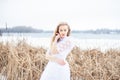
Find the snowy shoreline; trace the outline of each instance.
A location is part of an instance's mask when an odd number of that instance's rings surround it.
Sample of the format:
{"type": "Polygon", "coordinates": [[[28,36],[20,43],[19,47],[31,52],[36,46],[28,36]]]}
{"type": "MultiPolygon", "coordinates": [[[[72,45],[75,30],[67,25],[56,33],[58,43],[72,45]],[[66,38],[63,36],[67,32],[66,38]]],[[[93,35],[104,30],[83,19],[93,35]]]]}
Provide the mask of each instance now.
{"type": "MultiPolygon", "coordinates": [[[[76,46],[80,47],[82,49],[93,49],[94,48],[102,50],[100,51],[105,51],[105,50],[113,48],[111,49],[120,49],[120,40],[116,39],[118,40],[114,39],[73,39],[73,43],[74,42],[76,46]]],[[[36,38],[28,36],[29,37],[19,37],[13,36],[5,37],[7,36],[3,36],[1,37],[0,38],[0,42],[7,43],[5,42],[9,42],[13,43],[13,44],[18,42],[19,41],[24,40],[29,44],[32,46],[37,47],[41,47],[48,48],[50,44],[50,38],[36,38]]]]}

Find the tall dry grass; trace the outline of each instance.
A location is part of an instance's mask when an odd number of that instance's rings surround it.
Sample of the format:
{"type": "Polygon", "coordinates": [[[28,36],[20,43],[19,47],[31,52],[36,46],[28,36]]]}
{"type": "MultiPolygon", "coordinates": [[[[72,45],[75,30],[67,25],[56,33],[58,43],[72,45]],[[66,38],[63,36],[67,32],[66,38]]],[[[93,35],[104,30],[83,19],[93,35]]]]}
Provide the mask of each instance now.
{"type": "MultiPolygon", "coordinates": [[[[2,76],[5,78],[1,79],[0,80],[39,80],[39,79],[44,68],[48,61],[45,58],[46,49],[42,48],[44,47],[37,48],[33,47],[30,45],[29,45],[24,41],[20,41],[16,44],[14,44],[14,42],[3,44],[1,41],[0,46],[0,78],[2,76]]],[[[76,46],[68,56],[67,59],[70,65],[71,71],[71,80],[120,80],[120,50],[116,49],[110,49],[105,52],[104,53],[97,49],[93,49],[81,50],[81,49],[77,47],[76,46]]]]}

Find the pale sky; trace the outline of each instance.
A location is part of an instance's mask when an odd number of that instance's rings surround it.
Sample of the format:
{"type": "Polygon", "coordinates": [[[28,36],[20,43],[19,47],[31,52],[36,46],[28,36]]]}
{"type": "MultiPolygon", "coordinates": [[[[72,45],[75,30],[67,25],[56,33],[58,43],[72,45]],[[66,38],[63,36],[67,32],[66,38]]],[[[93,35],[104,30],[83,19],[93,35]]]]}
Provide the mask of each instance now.
{"type": "Polygon", "coordinates": [[[10,28],[14,26],[31,26],[34,28],[42,29],[47,30],[54,30],[58,23],[61,22],[67,22],[71,27],[71,29],[75,30],[79,30],[98,29],[104,28],[113,29],[120,29],[120,0],[0,0],[0,28],[1,28],[5,27],[5,23],[7,23],[10,28]]]}

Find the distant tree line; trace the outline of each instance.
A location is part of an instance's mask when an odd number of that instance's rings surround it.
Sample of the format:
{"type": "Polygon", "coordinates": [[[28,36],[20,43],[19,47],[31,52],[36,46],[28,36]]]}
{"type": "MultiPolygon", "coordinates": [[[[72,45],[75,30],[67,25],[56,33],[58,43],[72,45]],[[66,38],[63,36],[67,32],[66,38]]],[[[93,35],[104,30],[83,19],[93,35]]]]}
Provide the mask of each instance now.
{"type": "Polygon", "coordinates": [[[0,36],[2,36],[2,33],[0,29],[0,36]]]}
{"type": "Polygon", "coordinates": [[[77,32],[82,33],[86,33],[99,34],[114,34],[115,33],[120,34],[120,28],[119,30],[117,29],[112,30],[114,29],[97,29],[95,30],[90,30],[78,31],[74,31],[72,32],[79,33],[77,32]]]}
{"type": "MultiPolygon", "coordinates": [[[[29,26],[28,27],[24,26],[15,26],[17,27],[9,28],[1,28],[0,31],[0,35],[2,35],[2,33],[42,33],[40,32],[50,33],[54,31],[46,31],[39,29],[35,29],[29,26]]],[[[82,31],[78,30],[74,30],[71,32],[78,33],[86,33],[99,34],[111,34],[115,33],[120,34],[120,29],[113,29],[115,30],[111,29],[98,29],[94,30],[86,30],[82,31]]]]}
{"type": "Polygon", "coordinates": [[[15,26],[17,27],[9,28],[1,28],[0,31],[2,33],[32,33],[32,32],[36,33],[43,32],[43,30],[41,30],[35,29],[31,27],[21,26],[15,26]]]}

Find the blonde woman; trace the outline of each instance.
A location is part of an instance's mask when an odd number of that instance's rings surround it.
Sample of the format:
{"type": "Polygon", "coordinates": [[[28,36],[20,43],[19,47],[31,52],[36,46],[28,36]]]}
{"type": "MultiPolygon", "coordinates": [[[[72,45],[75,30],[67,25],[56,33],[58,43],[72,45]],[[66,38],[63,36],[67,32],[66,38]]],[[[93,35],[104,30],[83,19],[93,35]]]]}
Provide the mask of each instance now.
{"type": "Polygon", "coordinates": [[[73,47],[74,46],[72,42],[70,36],[69,38],[70,34],[71,30],[70,31],[70,26],[66,23],[62,22],[64,23],[60,23],[56,28],[52,38],[51,45],[46,54],[46,59],[50,60],[49,61],[42,74],[40,80],[70,80],[70,72],[69,65],[66,60],[67,55],[69,54],[73,47]]]}

